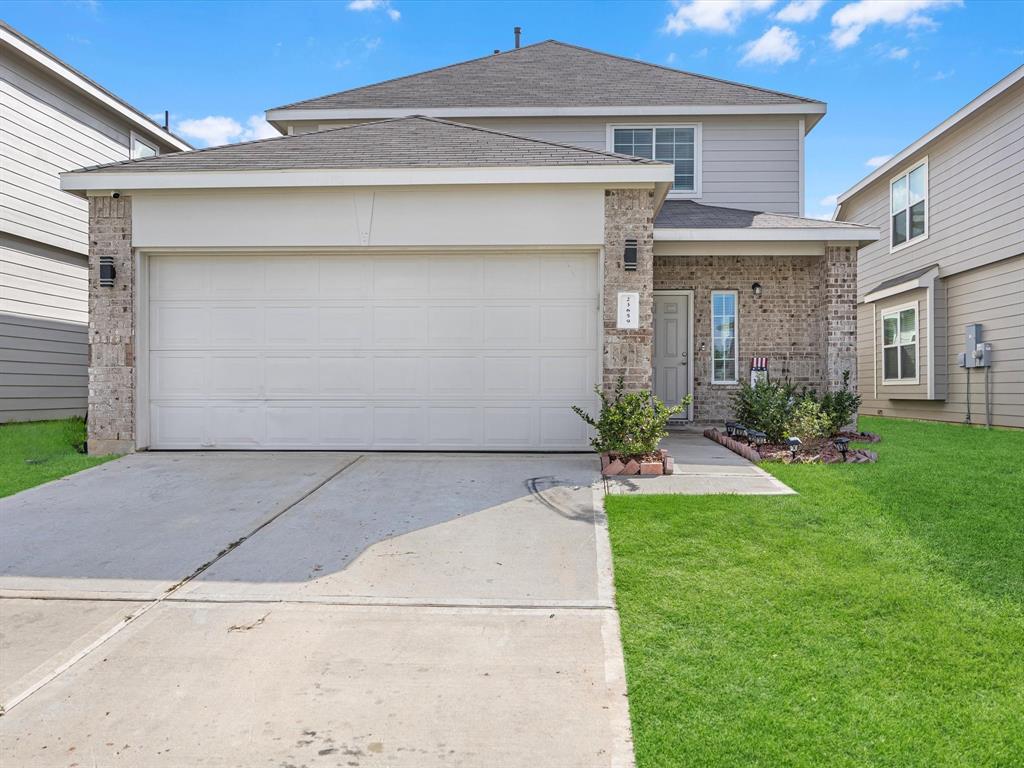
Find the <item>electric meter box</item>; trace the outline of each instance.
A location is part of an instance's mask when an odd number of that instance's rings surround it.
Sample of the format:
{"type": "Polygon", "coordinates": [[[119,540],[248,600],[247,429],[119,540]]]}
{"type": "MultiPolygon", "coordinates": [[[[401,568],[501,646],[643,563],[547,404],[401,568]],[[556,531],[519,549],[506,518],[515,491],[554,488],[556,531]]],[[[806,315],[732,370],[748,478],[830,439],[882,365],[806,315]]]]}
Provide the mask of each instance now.
{"type": "Polygon", "coordinates": [[[958,361],[963,367],[972,368],[982,368],[991,366],[991,343],[982,343],[982,324],[966,324],[965,329],[965,351],[958,357],[958,361]]]}

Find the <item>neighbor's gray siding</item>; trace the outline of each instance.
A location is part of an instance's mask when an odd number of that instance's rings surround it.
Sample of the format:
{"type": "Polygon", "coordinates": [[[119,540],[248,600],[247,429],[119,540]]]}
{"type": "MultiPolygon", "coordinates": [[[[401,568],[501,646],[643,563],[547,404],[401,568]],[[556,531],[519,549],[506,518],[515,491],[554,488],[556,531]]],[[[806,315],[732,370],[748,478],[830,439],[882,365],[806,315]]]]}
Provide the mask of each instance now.
{"type": "MultiPolygon", "coordinates": [[[[702,197],[698,200],[705,204],[800,215],[800,122],[797,116],[686,116],[673,119],[660,116],[651,118],[565,117],[513,118],[459,118],[458,121],[518,135],[600,150],[607,150],[608,124],[648,125],[699,122],[702,126],[702,197]]],[[[358,121],[337,121],[315,124],[294,124],[293,133],[299,133],[351,124],[358,121]]]]}
{"type": "Polygon", "coordinates": [[[936,263],[944,277],[1024,253],[1024,82],[1020,82],[971,117],[911,157],[894,170],[845,202],[841,210],[841,220],[880,227],[881,239],[859,250],[858,271],[858,297],[885,280],[936,263]],[[890,254],[889,180],[927,155],[928,161],[928,235],[926,239],[890,254]]]}
{"type": "MultiPolygon", "coordinates": [[[[892,399],[881,384],[880,326],[873,339],[871,324],[872,304],[859,304],[858,365],[863,414],[962,422],[967,414],[967,371],[957,366],[957,355],[964,350],[964,326],[969,323],[982,323],[983,339],[993,344],[993,362],[989,373],[993,424],[1001,426],[1024,427],[1024,256],[1017,256],[942,279],[946,305],[934,311],[946,313],[945,351],[936,344],[936,377],[945,377],[947,392],[945,400],[892,399]],[[875,365],[877,365],[877,387],[873,386],[875,365]]],[[[971,407],[973,424],[984,423],[984,369],[971,371],[971,407]]],[[[893,304],[911,300],[914,292],[889,300],[893,304]]],[[[925,367],[927,348],[923,345],[921,363],[925,367]]],[[[926,318],[922,331],[928,331],[926,318]]]]}
{"type": "Polygon", "coordinates": [[[4,235],[0,237],[0,403],[0,422],[34,420],[85,414],[87,399],[88,340],[87,333],[87,271],[85,259],[38,244],[4,235]]]}

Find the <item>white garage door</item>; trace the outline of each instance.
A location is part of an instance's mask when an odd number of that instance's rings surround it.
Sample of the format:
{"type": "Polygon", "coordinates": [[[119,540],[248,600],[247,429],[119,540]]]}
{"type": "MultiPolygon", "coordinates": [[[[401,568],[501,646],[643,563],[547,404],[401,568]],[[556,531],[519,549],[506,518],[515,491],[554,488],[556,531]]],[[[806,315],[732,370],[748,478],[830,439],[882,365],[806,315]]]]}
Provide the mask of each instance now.
{"type": "Polygon", "coordinates": [[[149,261],[149,374],[151,447],[157,448],[267,448],[499,450],[587,448],[587,432],[569,405],[593,407],[598,365],[598,284],[596,255],[535,253],[507,255],[258,255],[152,256],[149,261]]]}

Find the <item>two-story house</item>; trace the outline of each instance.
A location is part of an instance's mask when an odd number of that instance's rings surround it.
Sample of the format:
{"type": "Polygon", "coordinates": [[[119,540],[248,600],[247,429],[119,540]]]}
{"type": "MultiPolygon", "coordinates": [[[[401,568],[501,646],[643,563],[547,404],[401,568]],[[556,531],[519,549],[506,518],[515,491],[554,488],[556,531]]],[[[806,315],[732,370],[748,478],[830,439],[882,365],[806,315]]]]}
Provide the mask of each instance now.
{"type": "Polygon", "coordinates": [[[87,202],[60,189],[59,173],[82,166],[177,152],[191,147],[137,110],[9,26],[0,21],[0,422],[33,420],[85,414],[87,401],[88,321],[87,263],[88,249],[87,202]]]}
{"type": "Polygon", "coordinates": [[[555,450],[586,448],[588,432],[569,406],[595,406],[594,386],[651,388],[668,403],[693,393],[692,418],[703,422],[727,417],[730,395],[750,373],[752,358],[767,358],[769,373],[822,389],[836,386],[854,365],[856,249],[878,237],[878,228],[801,218],[805,136],[826,112],[820,101],[714,79],[550,41],[270,110],[266,115],[285,137],[64,173],[62,187],[88,198],[95,235],[91,446],[99,450],[154,448],[316,448],[555,450]]]}
{"type": "Polygon", "coordinates": [[[835,219],[872,225],[881,230],[881,239],[858,250],[858,363],[862,413],[946,421],[1024,427],[1024,70],[1021,66],[841,195],[835,219]]]}

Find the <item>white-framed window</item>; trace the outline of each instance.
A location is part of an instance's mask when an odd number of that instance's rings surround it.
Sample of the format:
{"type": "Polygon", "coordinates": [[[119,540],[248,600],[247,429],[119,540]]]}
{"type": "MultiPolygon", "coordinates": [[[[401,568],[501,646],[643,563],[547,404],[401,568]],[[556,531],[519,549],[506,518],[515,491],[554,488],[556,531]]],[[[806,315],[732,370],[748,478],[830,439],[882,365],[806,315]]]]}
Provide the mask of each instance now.
{"type": "Polygon", "coordinates": [[[159,150],[156,145],[144,139],[133,131],[130,138],[130,159],[135,160],[155,156],[159,154],[159,150]]]}
{"type": "Polygon", "coordinates": [[[894,251],[927,237],[928,225],[928,174],[927,157],[907,171],[890,180],[890,250],[894,251]]]}
{"type": "Polygon", "coordinates": [[[712,384],[733,384],[738,382],[738,292],[734,290],[718,290],[711,293],[712,327],[712,384]]]}
{"type": "Polygon", "coordinates": [[[610,151],[671,163],[675,170],[670,197],[699,197],[701,185],[701,124],[649,125],[608,125],[608,147],[610,151]]]}
{"type": "Polygon", "coordinates": [[[886,309],[881,312],[882,326],[882,352],[883,382],[898,384],[918,384],[919,352],[918,321],[918,304],[914,302],[900,307],[886,309]]]}

